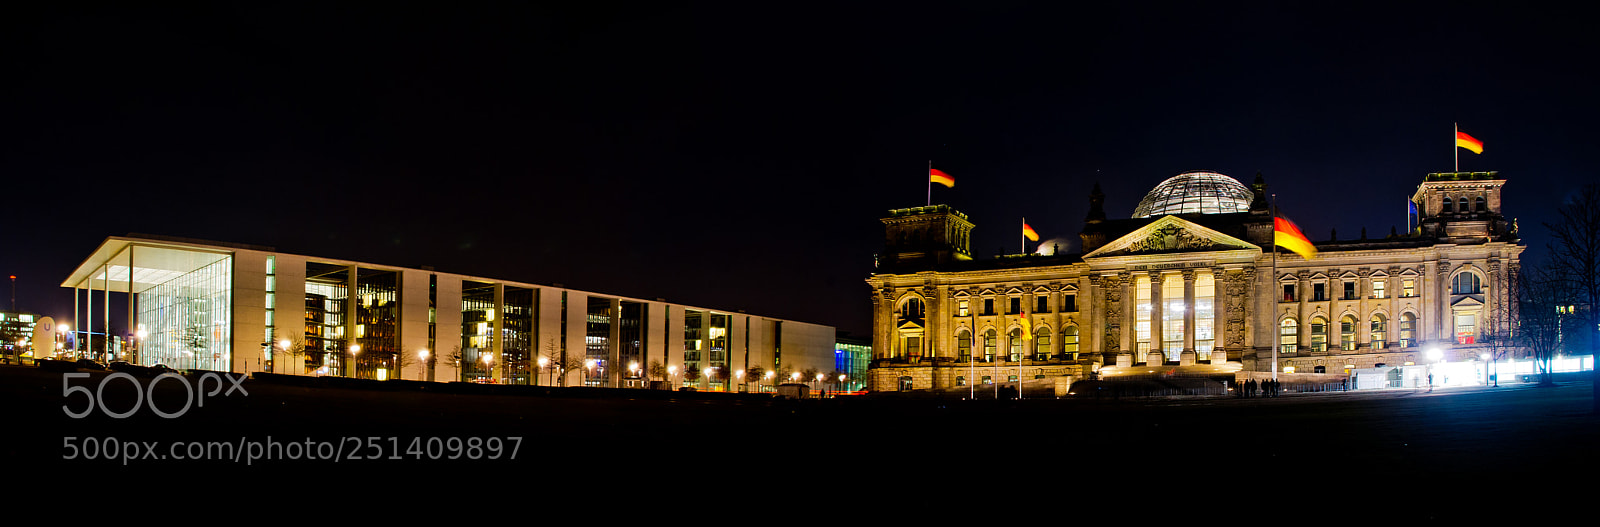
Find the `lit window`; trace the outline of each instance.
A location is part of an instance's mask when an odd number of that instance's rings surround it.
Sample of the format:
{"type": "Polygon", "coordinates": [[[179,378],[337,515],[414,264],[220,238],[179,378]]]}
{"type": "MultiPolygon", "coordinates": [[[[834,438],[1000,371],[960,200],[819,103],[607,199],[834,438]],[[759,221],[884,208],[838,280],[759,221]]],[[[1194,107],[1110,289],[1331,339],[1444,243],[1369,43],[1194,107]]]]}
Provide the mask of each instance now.
{"type": "Polygon", "coordinates": [[[1378,279],[1373,281],[1372,287],[1373,291],[1373,298],[1380,299],[1386,298],[1386,291],[1385,293],[1386,284],[1385,280],[1378,279]]]}
{"type": "Polygon", "coordinates": [[[1456,337],[1459,344],[1471,344],[1475,343],[1475,314],[1471,313],[1455,314],[1456,337]]]}
{"type": "Polygon", "coordinates": [[[1381,349],[1386,347],[1386,320],[1382,314],[1374,314],[1371,320],[1371,349],[1381,349]]]}
{"type": "Polygon", "coordinates": [[[970,315],[969,308],[969,301],[965,300],[958,301],[957,315],[964,317],[970,315]]]}
{"type": "Polygon", "coordinates": [[[1402,313],[1400,320],[1400,338],[1399,343],[1402,348],[1415,346],[1414,335],[1416,317],[1413,313],[1402,313]]]}
{"type": "Polygon", "coordinates": [[[1345,316],[1341,321],[1341,349],[1347,351],[1351,351],[1355,350],[1357,345],[1356,338],[1356,319],[1350,316],[1345,316]]]}
{"type": "Polygon", "coordinates": [[[1402,279],[1402,297],[1415,297],[1415,279],[1402,279]]]}
{"type": "Polygon", "coordinates": [[[1063,341],[1063,351],[1066,353],[1077,353],[1079,340],[1078,329],[1076,326],[1068,326],[1062,331],[1063,341]]]}
{"type": "Polygon", "coordinates": [[[1327,323],[1324,319],[1318,318],[1314,318],[1311,324],[1311,343],[1312,351],[1317,352],[1323,352],[1327,351],[1327,323]]]}
{"type": "Polygon", "coordinates": [[[1298,345],[1298,332],[1297,321],[1292,318],[1287,318],[1282,321],[1280,325],[1280,353],[1293,353],[1298,345]]]}

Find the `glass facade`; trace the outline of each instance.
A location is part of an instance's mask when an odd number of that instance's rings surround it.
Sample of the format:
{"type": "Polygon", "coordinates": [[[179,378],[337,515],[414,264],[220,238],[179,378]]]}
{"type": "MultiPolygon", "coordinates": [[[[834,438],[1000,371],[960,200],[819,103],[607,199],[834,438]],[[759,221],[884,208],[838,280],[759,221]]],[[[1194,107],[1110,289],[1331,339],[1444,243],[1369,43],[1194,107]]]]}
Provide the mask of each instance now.
{"type": "Polygon", "coordinates": [[[586,356],[586,368],[590,369],[586,384],[590,386],[604,386],[611,365],[609,360],[610,356],[611,331],[613,316],[611,308],[611,300],[606,298],[589,297],[587,305],[586,334],[585,338],[586,356]],[[592,363],[592,367],[587,366],[592,363]]]}
{"type": "Polygon", "coordinates": [[[231,315],[232,256],[225,256],[216,261],[152,287],[139,294],[137,324],[148,333],[142,344],[141,362],[148,364],[162,364],[173,368],[227,371],[231,369],[231,315]]]}
{"type": "Polygon", "coordinates": [[[1134,210],[1133,217],[1140,218],[1172,214],[1200,213],[1205,214],[1222,214],[1248,211],[1254,194],[1247,186],[1228,176],[1212,172],[1189,172],[1172,177],[1159,184],[1141,200],[1134,210]]]}
{"type": "Polygon", "coordinates": [[[349,284],[349,270],[346,266],[308,262],[306,268],[305,329],[305,369],[307,373],[322,375],[349,375],[345,368],[349,363],[348,339],[346,333],[346,319],[349,284]]]}
{"type": "MultiPolygon", "coordinates": [[[[357,268],[357,292],[353,308],[355,329],[354,344],[358,347],[353,354],[354,376],[358,378],[383,380],[399,375],[401,357],[398,343],[397,324],[399,316],[398,274],[392,271],[357,268]]],[[[415,359],[406,356],[405,360],[415,359]]]]}
{"type": "Polygon", "coordinates": [[[527,385],[532,383],[536,340],[534,332],[534,309],[536,294],[534,289],[509,286],[505,286],[501,319],[501,380],[506,384],[527,385]]]}
{"type": "Polygon", "coordinates": [[[493,355],[494,337],[494,326],[496,313],[494,284],[474,281],[462,281],[462,317],[460,355],[462,381],[486,383],[495,382],[494,369],[500,358],[493,355]]]}

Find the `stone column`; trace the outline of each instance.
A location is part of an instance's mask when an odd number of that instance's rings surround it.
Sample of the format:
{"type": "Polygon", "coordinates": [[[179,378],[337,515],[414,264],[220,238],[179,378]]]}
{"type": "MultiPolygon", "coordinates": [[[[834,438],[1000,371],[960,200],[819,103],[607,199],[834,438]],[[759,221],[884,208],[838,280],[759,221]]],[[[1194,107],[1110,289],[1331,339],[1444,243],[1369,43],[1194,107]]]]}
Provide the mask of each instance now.
{"type": "Polygon", "coordinates": [[[1195,363],[1196,356],[1195,343],[1195,326],[1196,316],[1195,287],[1196,271],[1191,269],[1180,272],[1184,283],[1184,325],[1183,350],[1180,356],[1180,365],[1191,365],[1195,363]]]}
{"type": "Polygon", "coordinates": [[[1164,314],[1161,294],[1163,281],[1163,274],[1159,271],[1149,271],[1150,283],[1151,313],[1150,317],[1151,323],[1151,331],[1150,338],[1151,344],[1150,353],[1161,353],[1164,359],[1163,341],[1164,337],[1163,332],[1164,328],[1162,319],[1164,314]]]}
{"type": "Polygon", "coordinates": [[[1310,324],[1307,318],[1307,310],[1311,294],[1310,285],[1310,272],[1302,270],[1297,273],[1298,303],[1296,317],[1298,326],[1297,335],[1296,353],[1302,353],[1309,350],[1310,324]]]}
{"type": "Polygon", "coordinates": [[[1356,317],[1356,336],[1358,350],[1365,349],[1369,352],[1382,352],[1382,350],[1374,350],[1371,346],[1371,323],[1369,299],[1371,293],[1370,279],[1371,271],[1367,268],[1361,268],[1356,271],[1358,276],[1357,283],[1358,307],[1356,317]]]}
{"type": "Polygon", "coordinates": [[[1215,365],[1226,361],[1228,345],[1229,312],[1229,303],[1231,287],[1227,279],[1225,269],[1213,267],[1209,270],[1213,278],[1213,359],[1215,365]],[[1216,354],[1220,354],[1222,360],[1218,360],[1216,354]]]}
{"type": "Polygon", "coordinates": [[[923,299],[925,303],[924,310],[924,319],[922,340],[922,357],[935,358],[939,356],[939,348],[938,344],[942,343],[941,333],[946,319],[939,310],[944,304],[936,288],[929,283],[922,288],[923,299]]]}
{"type": "Polygon", "coordinates": [[[1437,279],[1435,304],[1437,308],[1437,315],[1433,321],[1435,338],[1442,342],[1453,342],[1453,336],[1451,320],[1451,310],[1449,304],[1451,294],[1449,277],[1452,269],[1451,264],[1446,260],[1440,259],[1437,271],[1437,279]]]}

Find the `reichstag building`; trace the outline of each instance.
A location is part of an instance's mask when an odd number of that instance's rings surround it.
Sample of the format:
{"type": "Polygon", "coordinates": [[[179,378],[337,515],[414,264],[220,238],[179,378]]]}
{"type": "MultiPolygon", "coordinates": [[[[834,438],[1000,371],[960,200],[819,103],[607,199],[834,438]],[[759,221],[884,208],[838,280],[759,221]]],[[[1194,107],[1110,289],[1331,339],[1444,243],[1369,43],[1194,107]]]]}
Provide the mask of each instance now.
{"type": "Polygon", "coordinates": [[[974,223],[964,214],[944,205],[892,210],[884,221],[886,246],[877,270],[867,281],[875,293],[871,390],[946,390],[1024,382],[1028,391],[1050,387],[1061,393],[1074,381],[1113,376],[1181,373],[1259,375],[1276,370],[1281,375],[1338,379],[1357,369],[1420,364],[1435,350],[1443,362],[1472,363],[1485,351],[1484,336],[1503,333],[1516,317],[1510,291],[1523,247],[1500,206],[1503,181],[1496,172],[1428,173],[1411,197],[1419,219],[1412,231],[1373,239],[1314,241],[1319,255],[1309,260],[1283,250],[1273,256],[1274,228],[1263,178],[1258,174],[1250,187],[1217,172],[1190,172],[1163,181],[1141,200],[1129,219],[1108,219],[1098,185],[1092,190],[1079,253],[973,259],[968,239],[974,223]]]}

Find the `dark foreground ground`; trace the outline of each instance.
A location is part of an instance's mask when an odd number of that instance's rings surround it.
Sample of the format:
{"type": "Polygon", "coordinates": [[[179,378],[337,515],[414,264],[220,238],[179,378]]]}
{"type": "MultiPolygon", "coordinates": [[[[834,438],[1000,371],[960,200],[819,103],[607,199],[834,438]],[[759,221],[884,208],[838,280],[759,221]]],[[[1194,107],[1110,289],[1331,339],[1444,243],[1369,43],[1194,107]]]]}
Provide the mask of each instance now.
{"type": "MultiPolygon", "coordinates": [[[[1600,427],[1591,411],[1590,385],[1321,394],[1267,399],[1196,398],[1119,400],[952,401],[862,398],[816,401],[636,393],[579,389],[535,395],[321,387],[247,380],[235,393],[205,398],[203,408],[178,381],[139,378],[140,396],[126,378],[107,381],[105,372],[64,381],[62,372],[0,366],[0,402],[4,409],[3,475],[12,483],[51,495],[67,492],[166,503],[290,504],[297,507],[349,498],[389,512],[438,507],[459,511],[468,501],[498,512],[565,504],[616,512],[668,506],[676,516],[729,509],[789,507],[850,520],[987,518],[997,521],[1079,517],[1142,519],[1173,515],[1301,514],[1299,524],[1383,514],[1389,519],[1483,518],[1483,514],[1567,515],[1538,505],[1561,495],[1588,511],[1600,462],[1600,427]],[[92,401],[130,417],[109,418],[100,407],[77,419],[92,401]],[[165,419],[150,410],[152,400],[161,411],[183,414],[165,419]]],[[[202,393],[232,384],[211,380],[202,393]]]]}

